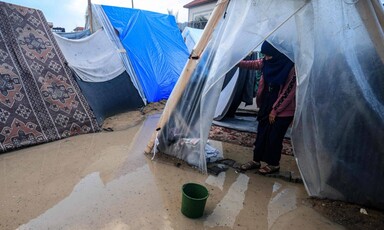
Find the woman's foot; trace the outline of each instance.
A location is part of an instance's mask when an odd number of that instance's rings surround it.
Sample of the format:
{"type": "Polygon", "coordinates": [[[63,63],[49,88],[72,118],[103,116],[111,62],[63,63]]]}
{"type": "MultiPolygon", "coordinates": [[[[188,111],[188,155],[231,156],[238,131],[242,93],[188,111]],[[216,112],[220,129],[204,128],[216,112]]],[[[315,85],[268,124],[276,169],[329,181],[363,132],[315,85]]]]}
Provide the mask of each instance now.
{"type": "Polygon", "coordinates": [[[246,163],[241,165],[240,168],[241,170],[245,171],[253,169],[259,169],[261,165],[260,162],[250,161],[246,163]]]}
{"type": "Polygon", "coordinates": [[[280,170],[280,166],[265,165],[265,166],[261,168],[258,170],[259,174],[265,175],[274,173],[279,171],[280,170]]]}

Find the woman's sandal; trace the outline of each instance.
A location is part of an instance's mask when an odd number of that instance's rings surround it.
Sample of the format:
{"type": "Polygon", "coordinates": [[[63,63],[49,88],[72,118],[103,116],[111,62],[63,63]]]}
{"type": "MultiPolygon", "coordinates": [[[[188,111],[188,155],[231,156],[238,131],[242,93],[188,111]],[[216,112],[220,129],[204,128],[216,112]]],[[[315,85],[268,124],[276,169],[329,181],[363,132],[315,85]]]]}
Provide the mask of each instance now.
{"type": "Polygon", "coordinates": [[[261,165],[260,162],[250,161],[246,163],[241,165],[239,168],[244,171],[250,170],[253,169],[259,169],[261,165]]]}
{"type": "Polygon", "coordinates": [[[267,174],[271,174],[279,171],[280,170],[280,166],[265,165],[265,166],[261,168],[258,170],[259,174],[265,175],[267,174]]]}

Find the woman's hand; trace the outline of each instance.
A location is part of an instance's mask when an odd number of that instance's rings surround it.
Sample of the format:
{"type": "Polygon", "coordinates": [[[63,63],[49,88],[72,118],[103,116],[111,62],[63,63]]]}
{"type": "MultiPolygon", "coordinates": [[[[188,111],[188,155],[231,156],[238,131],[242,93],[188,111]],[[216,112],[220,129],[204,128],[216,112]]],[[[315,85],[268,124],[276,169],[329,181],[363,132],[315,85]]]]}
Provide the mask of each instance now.
{"type": "Polygon", "coordinates": [[[276,115],[273,115],[271,112],[269,115],[269,123],[272,124],[275,122],[276,115]]]}

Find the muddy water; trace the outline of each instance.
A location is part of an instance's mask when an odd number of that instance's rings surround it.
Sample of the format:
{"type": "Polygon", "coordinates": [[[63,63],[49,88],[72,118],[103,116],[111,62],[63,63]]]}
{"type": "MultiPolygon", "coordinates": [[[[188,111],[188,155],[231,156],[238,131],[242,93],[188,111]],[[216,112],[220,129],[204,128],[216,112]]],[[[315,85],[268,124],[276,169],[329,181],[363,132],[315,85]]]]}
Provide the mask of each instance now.
{"type": "MultiPolygon", "coordinates": [[[[171,162],[158,158],[152,159],[142,153],[159,116],[152,116],[136,126],[118,131],[79,136],[66,139],[0,155],[0,229],[154,229],[343,229],[320,215],[303,203],[306,197],[303,185],[288,183],[278,179],[268,178],[251,173],[240,174],[231,169],[216,176],[204,175],[188,167],[177,167],[171,162]],[[189,181],[202,184],[208,188],[210,194],[203,217],[198,219],[190,219],[183,216],[180,211],[181,203],[181,186],[189,181]]],[[[214,143],[227,157],[240,161],[250,157],[251,150],[233,145],[221,143],[214,143]]]]}

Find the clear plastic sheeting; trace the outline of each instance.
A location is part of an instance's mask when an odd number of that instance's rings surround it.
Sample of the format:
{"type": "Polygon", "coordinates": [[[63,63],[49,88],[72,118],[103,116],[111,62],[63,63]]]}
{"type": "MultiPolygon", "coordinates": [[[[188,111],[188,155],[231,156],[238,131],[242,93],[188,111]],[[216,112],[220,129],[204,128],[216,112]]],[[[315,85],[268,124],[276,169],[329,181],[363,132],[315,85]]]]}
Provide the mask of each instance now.
{"type": "MultiPolygon", "coordinates": [[[[381,34],[381,41],[379,45],[383,48],[383,36],[382,25],[366,23],[370,21],[360,18],[361,8],[370,5],[372,1],[359,1],[355,4],[344,1],[322,1],[315,1],[299,14],[296,21],[300,45],[296,61],[298,74],[297,110],[292,135],[296,158],[308,191],[310,195],[314,196],[345,200],[374,206],[382,209],[384,204],[384,186],[381,186],[384,176],[384,72],[383,57],[380,57],[375,46],[374,37],[367,31],[372,29],[381,34]]],[[[371,11],[371,17],[376,17],[375,11],[371,11]]]]}
{"type": "Polygon", "coordinates": [[[185,160],[206,172],[206,158],[204,150],[225,74],[249,53],[262,43],[266,38],[277,48],[295,62],[298,82],[297,95],[297,108],[292,133],[292,139],[296,158],[308,192],[312,196],[343,200],[382,208],[384,204],[384,187],[380,185],[384,176],[384,79],[383,32],[382,28],[383,10],[376,1],[348,1],[316,0],[311,1],[287,0],[256,1],[252,0],[238,0],[230,2],[225,15],[216,27],[213,35],[189,81],[184,92],[166,124],[159,132],[159,150],[185,160]],[[198,145],[193,151],[184,147],[183,138],[200,138],[198,145]]]}
{"type": "Polygon", "coordinates": [[[192,75],[186,88],[175,109],[172,113],[168,122],[160,131],[158,148],[165,153],[172,155],[187,161],[187,162],[200,168],[202,172],[206,172],[206,158],[204,150],[220,93],[223,85],[225,74],[241,60],[262,43],[265,38],[274,30],[278,28],[286,21],[294,15],[297,10],[304,6],[305,1],[277,1],[259,2],[243,0],[231,1],[224,16],[215,29],[213,36],[205,50],[201,56],[198,64],[192,75]],[[183,137],[194,138],[199,138],[202,140],[193,150],[186,148],[182,140],[183,137]]]}

